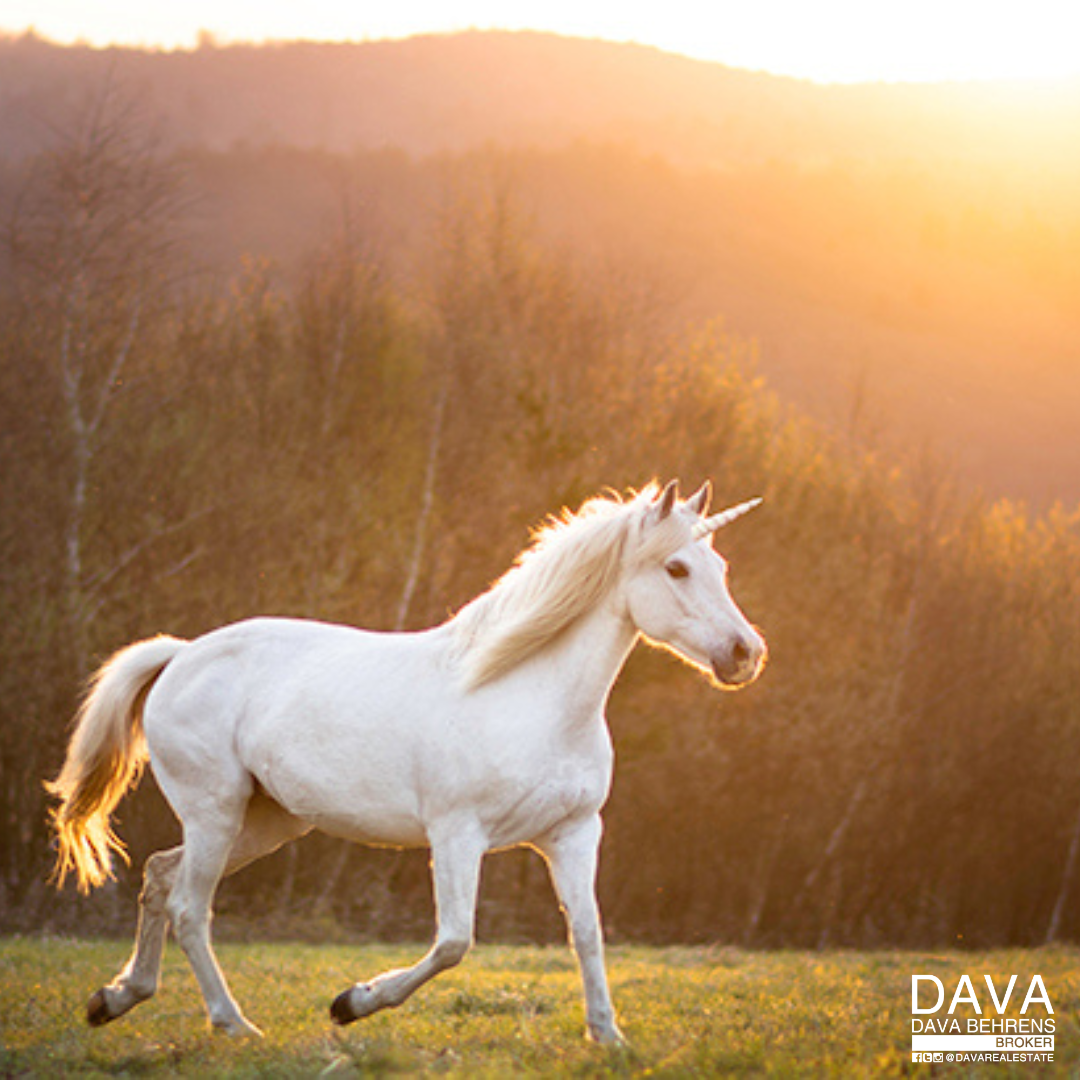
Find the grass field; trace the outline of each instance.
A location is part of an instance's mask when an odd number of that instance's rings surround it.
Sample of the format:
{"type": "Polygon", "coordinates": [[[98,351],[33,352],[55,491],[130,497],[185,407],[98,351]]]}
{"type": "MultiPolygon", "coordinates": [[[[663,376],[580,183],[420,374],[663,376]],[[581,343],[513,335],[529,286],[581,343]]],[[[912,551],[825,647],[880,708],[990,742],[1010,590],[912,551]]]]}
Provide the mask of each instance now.
{"type": "Polygon", "coordinates": [[[92,1030],[83,1023],[84,999],[113,976],[126,957],[127,942],[15,938],[0,941],[0,1076],[190,1076],[268,1077],[438,1074],[451,1077],[556,1076],[711,1076],[715,1075],[846,1076],[900,1075],[1045,1076],[1080,1075],[1080,949],[933,954],[899,952],[753,953],[724,948],[610,949],[609,969],[615,1000],[630,1049],[606,1050],[587,1043],[576,969],[567,949],[481,945],[462,966],[430,984],[398,1011],[383,1013],[343,1029],[332,1028],[326,1011],[333,997],[353,981],[414,960],[418,948],[273,944],[222,945],[218,954],[248,1018],[265,1030],[265,1040],[234,1041],[208,1032],[194,980],[175,945],[168,950],[159,996],[107,1028],[92,1030]],[[1055,1010],[1057,1032],[1054,1064],[954,1066],[911,1065],[911,974],[936,974],[951,993],[961,974],[1018,975],[1017,1005],[1033,973],[1042,974],[1055,1010]]]}

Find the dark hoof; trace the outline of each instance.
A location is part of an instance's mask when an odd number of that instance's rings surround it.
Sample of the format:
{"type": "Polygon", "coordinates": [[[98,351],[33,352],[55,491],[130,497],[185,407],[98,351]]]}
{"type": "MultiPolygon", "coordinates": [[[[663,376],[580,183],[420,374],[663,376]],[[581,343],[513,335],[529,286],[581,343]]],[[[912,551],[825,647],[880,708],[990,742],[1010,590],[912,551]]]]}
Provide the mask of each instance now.
{"type": "Polygon", "coordinates": [[[112,1021],[114,1017],[109,1010],[104,989],[98,989],[91,997],[87,1003],[87,1020],[91,1027],[100,1027],[112,1021]]]}
{"type": "Polygon", "coordinates": [[[335,1024],[343,1026],[355,1021],[358,1017],[351,1004],[352,987],[339,994],[330,1007],[330,1015],[335,1024]]]}

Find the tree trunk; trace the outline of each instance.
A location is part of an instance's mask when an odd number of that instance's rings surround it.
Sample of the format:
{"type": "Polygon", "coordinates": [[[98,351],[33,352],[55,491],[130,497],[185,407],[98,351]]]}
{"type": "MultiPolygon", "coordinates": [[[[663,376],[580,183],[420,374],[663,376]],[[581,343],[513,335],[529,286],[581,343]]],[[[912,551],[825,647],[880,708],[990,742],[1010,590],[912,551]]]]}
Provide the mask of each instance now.
{"type": "Polygon", "coordinates": [[[1073,828],[1059,890],[1045,937],[1045,944],[1051,944],[1057,940],[1061,927],[1069,895],[1075,874],[1077,862],[1080,857],[1080,811],[1078,811],[1073,828]]]}

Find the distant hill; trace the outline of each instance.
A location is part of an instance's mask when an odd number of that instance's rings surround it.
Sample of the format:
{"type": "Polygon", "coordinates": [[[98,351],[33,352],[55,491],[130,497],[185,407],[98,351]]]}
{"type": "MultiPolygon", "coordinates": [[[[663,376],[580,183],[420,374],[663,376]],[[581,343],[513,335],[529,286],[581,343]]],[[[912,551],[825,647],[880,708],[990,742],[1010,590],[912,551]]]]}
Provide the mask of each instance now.
{"type": "Polygon", "coordinates": [[[176,52],[56,47],[33,37],[0,40],[0,169],[11,175],[19,161],[41,149],[70,110],[109,78],[123,81],[158,116],[165,144],[183,152],[201,192],[199,246],[225,265],[247,250],[289,261],[326,226],[344,185],[361,194],[390,244],[404,243],[437,202],[445,158],[497,157],[542,228],[563,244],[608,252],[658,281],[663,300],[700,319],[722,314],[734,330],[761,340],[761,367],[783,398],[839,427],[884,428],[891,446],[927,441],[955,459],[962,475],[996,494],[1080,503],[1080,96],[1080,85],[823,86],[681,58],[654,49],[537,34],[475,32],[394,42],[211,47],[176,52]]]}
{"type": "Polygon", "coordinates": [[[394,146],[418,154],[464,149],[492,141],[517,146],[561,146],[579,137],[631,143],[684,164],[719,166],[777,159],[819,164],[834,157],[876,159],[946,154],[950,157],[993,159],[1033,151],[1075,163],[1080,161],[1080,140],[1046,140],[1044,127],[1080,123],[1080,85],[1067,92],[961,84],[929,87],[914,85],[825,86],[688,59],[644,46],[581,40],[534,32],[471,32],[374,43],[207,47],[173,52],[55,46],[32,36],[0,40],[0,146],[5,157],[22,155],[42,145],[38,120],[53,118],[109,72],[139,88],[147,103],[164,118],[166,134],[177,143],[226,150],[238,142],[350,151],[358,147],[394,146]]]}

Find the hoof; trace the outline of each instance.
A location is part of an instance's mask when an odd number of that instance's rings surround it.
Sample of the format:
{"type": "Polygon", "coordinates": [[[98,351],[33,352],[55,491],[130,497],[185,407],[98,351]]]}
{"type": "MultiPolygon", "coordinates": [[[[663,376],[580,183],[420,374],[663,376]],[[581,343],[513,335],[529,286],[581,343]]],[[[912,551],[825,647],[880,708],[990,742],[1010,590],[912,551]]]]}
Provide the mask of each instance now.
{"type": "Polygon", "coordinates": [[[340,994],[333,1002],[330,1009],[331,1018],[337,1025],[345,1025],[369,1016],[382,1009],[396,1006],[400,1001],[388,1001],[384,995],[380,993],[377,979],[372,983],[357,984],[340,994]]]}
{"type": "Polygon", "coordinates": [[[594,1042],[602,1046],[617,1049],[630,1049],[629,1044],[622,1032],[615,1024],[608,1027],[589,1027],[588,1036],[594,1042]]]}
{"type": "Polygon", "coordinates": [[[355,1012],[351,1003],[352,987],[338,995],[330,1007],[330,1014],[334,1023],[340,1026],[344,1026],[358,1019],[359,1015],[355,1012]]]}
{"type": "Polygon", "coordinates": [[[240,1017],[218,1022],[211,1022],[211,1027],[214,1032],[232,1038],[264,1038],[263,1032],[244,1018],[240,1017]]]}
{"type": "Polygon", "coordinates": [[[230,1039],[261,1039],[265,1037],[259,1029],[253,1024],[248,1024],[246,1020],[241,1020],[239,1024],[213,1024],[214,1030],[230,1039]]]}
{"type": "Polygon", "coordinates": [[[108,1007],[106,994],[104,989],[98,989],[88,1001],[86,1009],[88,1024],[93,1027],[101,1027],[115,1019],[108,1007]]]}

